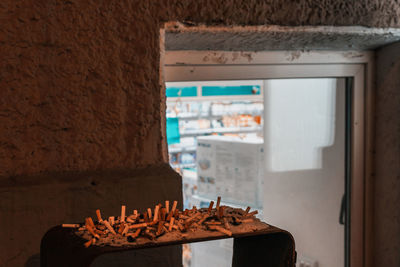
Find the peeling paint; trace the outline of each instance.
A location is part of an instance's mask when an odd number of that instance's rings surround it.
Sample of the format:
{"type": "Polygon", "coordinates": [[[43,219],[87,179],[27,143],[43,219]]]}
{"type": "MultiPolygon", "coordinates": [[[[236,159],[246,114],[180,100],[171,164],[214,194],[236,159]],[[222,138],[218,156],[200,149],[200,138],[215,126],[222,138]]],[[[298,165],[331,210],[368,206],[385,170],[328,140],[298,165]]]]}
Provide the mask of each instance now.
{"type": "Polygon", "coordinates": [[[292,61],[296,60],[300,58],[302,53],[301,51],[290,51],[292,52],[287,52],[287,55],[286,60],[291,61],[292,61]]]}
{"type": "Polygon", "coordinates": [[[352,52],[345,52],[343,53],[344,57],[349,58],[360,58],[364,56],[363,54],[355,51],[350,51],[352,52]]]}
{"type": "Polygon", "coordinates": [[[251,62],[253,59],[253,53],[249,52],[241,52],[240,55],[242,57],[247,58],[248,62],[251,62]]]}

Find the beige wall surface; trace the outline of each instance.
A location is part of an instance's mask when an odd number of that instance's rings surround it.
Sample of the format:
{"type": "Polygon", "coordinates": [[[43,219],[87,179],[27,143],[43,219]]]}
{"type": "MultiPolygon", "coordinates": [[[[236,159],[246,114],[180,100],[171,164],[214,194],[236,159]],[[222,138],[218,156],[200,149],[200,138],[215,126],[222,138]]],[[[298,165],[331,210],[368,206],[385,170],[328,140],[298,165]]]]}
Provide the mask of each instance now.
{"type": "MultiPolygon", "coordinates": [[[[271,24],[291,26],[306,25],[322,25],[345,26],[358,25],[376,27],[400,27],[400,8],[397,0],[319,1],[302,0],[298,1],[218,0],[177,0],[155,1],[133,0],[88,1],[78,0],[52,1],[38,0],[3,0],[0,4],[0,196],[2,203],[0,217],[15,216],[9,219],[15,229],[25,229],[25,223],[17,218],[29,218],[40,224],[58,223],[63,219],[76,217],[67,214],[73,204],[62,199],[74,199],[87,186],[82,184],[65,194],[55,194],[46,186],[51,186],[54,172],[94,171],[124,169],[135,169],[163,163],[161,120],[162,108],[159,81],[160,48],[159,31],[166,21],[182,21],[189,25],[193,23],[204,23],[210,25],[262,25],[271,24]],[[48,200],[65,205],[65,213],[60,212],[52,219],[43,210],[48,200]],[[35,186],[36,180],[45,181],[47,185],[35,186]],[[24,192],[28,187],[30,193],[27,197],[24,192]]],[[[22,266],[30,256],[38,252],[38,245],[44,229],[24,240],[22,235],[1,227],[0,234],[0,266],[22,266]]],[[[396,107],[393,103],[399,94],[394,84],[384,84],[380,87],[382,103],[378,98],[377,121],[379,127],[389,122],[382,134],[377,130],[377,137],[391,135],[396,128],[396,119],[385,119],[395,117],[396,107]]],[[[385,156],[398,155],[398,149],[393,145],[377,142],[377,152],[385,156]]],[[[392,205],[398,190],[386,197],[385,187],[377,188],[377,198],[383,197],[387,206],[392,205]]],[[[386,163],[377,160],[377,182],[383,177],[386,163]]],[[[167,186],[166,194],[180,194],[181,187],[167,186]]],[[[81,176],[73,175],[61,183],[74,184],[81,176]]],[[[397,173],[399,167],[392,163],[390,175],[397,173]]],[[[378,254],[390,260],[397,260],[394,255],[378,254]]],[[[398,131],[393,133],[393,142],[399,142],[398,131]]],[[[117,193],[111,190],[107,198],[115,198],[117,193]]],[[[165,176],[173,177],[173,173],[165,172],[165,176]]],[[[170,185],[178,183],[175,178],[170,185]]]]}

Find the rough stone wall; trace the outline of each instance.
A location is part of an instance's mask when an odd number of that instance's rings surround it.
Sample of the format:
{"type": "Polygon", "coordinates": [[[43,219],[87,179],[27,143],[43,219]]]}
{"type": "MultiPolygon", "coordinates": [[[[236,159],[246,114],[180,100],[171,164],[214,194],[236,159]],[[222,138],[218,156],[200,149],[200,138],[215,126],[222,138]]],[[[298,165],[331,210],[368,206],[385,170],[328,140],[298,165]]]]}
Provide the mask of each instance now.
{"type": "Polygon", "coordinates": [[[377,79],[375,129],[375,173],[374,186],[375,204],[374,208],[375,216],[374,215],[375,261],[374,266],[400,266],[400,42],[377,50],[377,79]]]}
{"type": "MultiPolygon", "coordinates": [[[[292,26],[303,25],[331,25],[344,26],[357,25],[379,27],[400,27],[400,8],[397,0],[367,0],[349,1],[345,0],[297,1],[265,0],[169,0],[161,1],[139,0],[111,0],[107,1],[87,0],[2,0],[0,4],[0,168],[1,186],[0,199],[7,197],[8,204],[2,206],[0,216],[16,216],[10,219],[16,229],[26,229],[26,223],[18,219],[28,216],[39,224],[49,224],[48,214],[41,212],[30,212],[34,207],[42,211],[46,202],[64,203],[66,210],[49,221],[54,222],[73,217],[69,213],[72,203],[61,201],[66,198],[71,199],[80,194],[86,185],[79,184],[68,191],[67,195],[53,194],[50,188],[54,171],[59,172],[129,169],[158,164],[164,161],[162,146],[160,97],[159,78],[159,30],[165,21],[181,21],[219,25],[252,25],[271,24],[292,26]],[[31,186],[14,177],[27,175],[46,181],[47,185],[31,186]],[[26,190],[30,190],[31,202],[27,203],[26,190]],[[37,201],[33,196],[40,196],[37,201]]],[[[29,235],[26,239],[21,231],[16,231],[14,236],[6,228],[0,228],[0,266],[22,266],[29,256],[38,252],[39,238],[43,233],[29,235]]],[[[70,185],[83,177],[76,176],[63,182],[70,185]]],[[[173,194],[180,193],[181,188],[165,187],[173,194]]],[[[393,110],[382,105],[383,113],[393,114],[393,110]]],[[[382,153],[386,154],[394,148],[384,145],[382,153]]],[[[106,198],[116,198],[118,193],[110,191],[106,198]]],[[[89,199],[90,194],[81,201],[89,199]]]]}

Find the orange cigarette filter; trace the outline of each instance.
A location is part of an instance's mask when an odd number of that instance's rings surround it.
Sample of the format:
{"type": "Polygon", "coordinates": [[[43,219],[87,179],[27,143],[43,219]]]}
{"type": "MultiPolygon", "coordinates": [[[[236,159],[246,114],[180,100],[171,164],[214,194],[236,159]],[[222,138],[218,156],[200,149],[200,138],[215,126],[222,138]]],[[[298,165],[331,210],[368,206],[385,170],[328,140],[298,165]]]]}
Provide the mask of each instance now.
{"type": "Polygon", "coordinates": [[[218,211],[220,205],[221,197],[219,196],[218,195],[216,207],[217,211],[218,211]]]}
{"type": "Polygon", "coordinates": [[[92,245],[93,241],[93,239],[90,240],[84,243],[84,246],[87,248],[92,245]]]}
{"type": "Polygon", "coordinates": [[[122,224],[121,224],[118,230],[118,234],[119,232],[120,234],[124,231],[125,227],[126,227],[124,223],[122,224]]]}
{"type": "Polygon", "coordinates": [[[207,213],[208,211],[208,214],[210,214],[214,204],[214,201],[211,201],[209,205],[208,209],[207,213]]]}
{"type": "Polygon", "coordinates": [[[94,232],[94,230],[90,225],[86,225],[86,228],[94,237],[99,238],[100,238],[100,236],[94,232]]]}
{"type": "Polygon", "coordinates": [[[169,200],[166,200],[165,203],[166,213],[169,213],[169,200]]]}
{"type": "Polygon", "coordinates": [[[121,217],[120,221],[123,222],[125,221],[125,217],[126,207],[127,206],[123,205],[121,207],[121,217]]]}
{"type": "Polygon", "coordinates": [[[81,225],[77,224],[62,224],[62,227],[67,228],[77,228],[81,225]]]}
{"type": "Polygon", "coordinates": [[[205,224],[210,225],[220,225],[223,223],[219,221],[211,221],[209,222],[205,222],[205,224]]]}
{"type": "Polygon", "coordinates": [[[230,228],[229,224],[226,218],[223,218],[225,228],[229,230],[230,228]]]}
{"type": "Polygon", "coordinates": [[[244,217],[245,216],[246,216],[250,210],[251,208],[248,206],[245,211],[244,217]]]}
{"type": "Polygon", "coordinates": [[[126,224],[122,232],[122,235],[125,236],[129,230],[129,228],[126,224]]]}
{"type": "Polygon", "coordinates": [[[141,229],[137,229],[136,232],[131,236],[135,238],[138,237],[141,231],[141,229]]]}
{"type": "Polygon", "coordinates": [[[222,227],[218,226],[211,226],[208,228],[213,229],[214,229],[229,236],[233,235],[232,234],[232,232],[222,227]]]}
{"type": "Polygon", "coordinates": [[[96,212],[97,217],[99,222],[102,222],[103,221],[101,215],[101,213],[99,209],[97,209],[96,212]]]}
{"type": "Polygon", "coordinates": [[[171,211],[171,212],[175,212],[175,210],[177,206],[177,201],[174,201],[173,204],[171,211]]]}
{"type": "Polygon", "coordinates": [[[209,215],[207,214],[203,216],[203,217],[198,223],[200,226],[208,217],[209,219],[209,215]]]}
{"type": "Polygon", "coordinates": [[[172,231],[173,223],[174,225],[174,219],[176,218],[172,217],[170,222],[169,225],[169,229],[167,230],[172,231]]]}
{"type": "Polygon", "coordinates": [[[112,234],[116,235],[116,232],[115,231],[108,221],[103,221],[104,224],[107,228],[112,234]]]}
{"type": "Polygon", "coordinates": [[[148,224],[146,223],[143,223],[139,224],[134,224],[129,226],[130,229],[140,228],[147,227],[148,224]]]}
{"type": "Polygon", "coordinates": [[[95,226],[91,217],[88,217],[85,219],[86,225],[90,225],[89,226],[94,228],[95,226]]]}
{"type": "Polygon", "coordinates": [[[255,211],[248,213],[247,216],[250,216],[258,214],[258,212],[256,209],[255,211]]]}
{"type": "Polygon", "coordinates": [[[163,225],[163,222],[160,220],[158,224],[157,232],[156,233],[157,235],[161,234],[162,229],[163,225]]]}
{"type": "Polygon", "coordinates": [[[160,216],[160,220],[165,221],[165,217],[167,212],[166,213],[166,208],[161,208],[160,216]]]}
{"type": "Polygon", "coordinates": [[[158,220],[160,205],[162,204],[160,204],[155,207],[155,208],[153,221],[157,221],[158,220]]]}
{"type": "Polygon", "coordinates": [[[152,218],[152,211],[149,207],[147,210],[148,212],[148,216],[151,221],[152,218]]]}

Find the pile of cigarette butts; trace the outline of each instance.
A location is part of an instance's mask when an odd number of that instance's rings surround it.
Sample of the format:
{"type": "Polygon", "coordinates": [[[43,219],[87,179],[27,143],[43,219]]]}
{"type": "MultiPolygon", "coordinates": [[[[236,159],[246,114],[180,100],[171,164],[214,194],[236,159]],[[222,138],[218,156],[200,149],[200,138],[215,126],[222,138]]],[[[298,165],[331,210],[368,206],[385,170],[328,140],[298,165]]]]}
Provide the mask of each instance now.
{"type": "Polygon", "coordinates": [[[169,201],[167,200],[164,207],[160,204],[156,205],[154,209],[148,208],[146,212],[140,213],[135,209],[131,215],[126,215],[126,206],[122,205],[121,210],[121,215],[116,218],[112,216],[105,220],[102,218],[100,210],[96,210],[97,222],[93,222],[91,217],[85,218],[85,225],[77,224],[62,224],[62,227],[71,228],[75,228],[88,234],[92,238],[83,244],[86,248],[96,243],[96,241],[109,236],[122,237],[126,238],[128,242],[135,242],[137,238],[142,237],[154,240],[166,233],[178,231],[184,236],[186,232],[194,232],[199,229],[211,231],[218,231],[229,236],[233,235],[230,227],[252,222],[255,218],[254,216],[259,212],[255,211],[250,212],[250,206],[246,210],[240,209],[235,209],[228,206],[220,206],[221,197],[218,197],[215,209],[214,207],[214,201],[211,201],[208,208],[197,209],[194,205],[191,210],[180,211],[177,208],[177,201],[173,202],[171,209],[169,201]]]}

